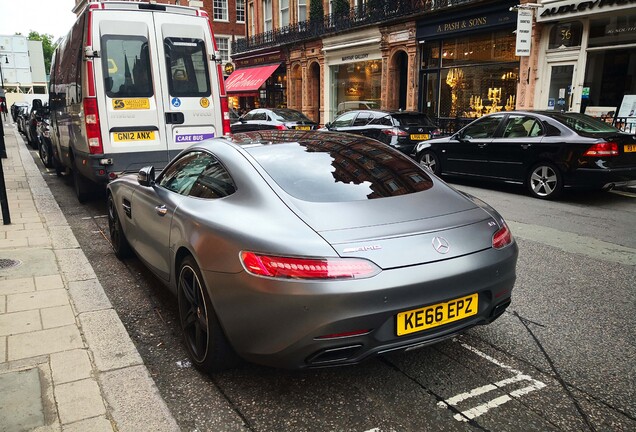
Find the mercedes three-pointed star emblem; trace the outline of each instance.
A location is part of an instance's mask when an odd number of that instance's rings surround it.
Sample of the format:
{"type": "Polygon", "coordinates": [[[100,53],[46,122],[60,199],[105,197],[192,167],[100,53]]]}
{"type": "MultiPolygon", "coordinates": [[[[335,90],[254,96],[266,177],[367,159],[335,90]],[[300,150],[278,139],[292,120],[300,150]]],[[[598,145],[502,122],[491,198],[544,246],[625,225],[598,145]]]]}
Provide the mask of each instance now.
{"type": "Polygon", "coordinates": [[[450,250],[450,246],[448,242],[445,238],[437,236],[433,238],[432,243],[433,247],[437,252],[441,254],[445,254],[449,252],[450,250]]]}

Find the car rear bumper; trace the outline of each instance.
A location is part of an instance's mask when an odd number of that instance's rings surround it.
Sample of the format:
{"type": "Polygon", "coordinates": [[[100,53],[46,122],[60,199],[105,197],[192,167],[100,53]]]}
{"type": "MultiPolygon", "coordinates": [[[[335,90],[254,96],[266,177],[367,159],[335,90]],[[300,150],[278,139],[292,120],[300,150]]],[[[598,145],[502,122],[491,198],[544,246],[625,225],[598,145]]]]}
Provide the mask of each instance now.
{"type": "Polygon", "coordinates": [[[573,188],[609,188],[617,186],[629,186],[636,185],[636,166],[632,167],[605,169],[599,169],[579,168],[570,173],[565,179],[565,186],[573,188]]]}
{"type": "Polygon", "coordinates": [[[385,352],[413,348],[434,343],[462,332],[475,325],[488,324],[498,317],[509,303],[516,276],[515,271],[518,249],[516,243],[501,250],[490,249],[444,261],[384,271],[370,279],[325,282],[307,281],[284,281],[257,277],[244,273],[230,275],[203,271],[217,315],[231,344],[239,355],[252,362],[283,368],[299,369],[360,363],[367,357],[385,352]],[[474,293],[479,295],[477,315],[405,336],[396,336],[396,317],[398,313],[459,298],[474,293]],[[367,331],[363,334],[346,337],[342,333],[367,331]]]}

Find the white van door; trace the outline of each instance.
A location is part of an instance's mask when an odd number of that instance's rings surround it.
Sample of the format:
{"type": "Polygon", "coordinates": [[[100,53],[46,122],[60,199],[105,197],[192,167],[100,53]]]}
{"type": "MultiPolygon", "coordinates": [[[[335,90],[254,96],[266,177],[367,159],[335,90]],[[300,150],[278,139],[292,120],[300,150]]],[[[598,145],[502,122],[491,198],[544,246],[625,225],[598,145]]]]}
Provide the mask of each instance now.
{"type": "Polygon", "coordinates": [[[136,171],[145,165],[154,165],[161,169],[168,161],[163,110],[163,97],[160,71],[157,64],[161,58],[157,51],[153,12],[131,11],[98,10],[93,12],[93,48],[99,52],[101,62],[95,65],[95,85],[100,118],[100,125],[105,158],[111,158],[113,171],[136,171]]]}
{"type": "Polygon", "coordinates": [[[170,157],[175,156],[179,151],[196,142],[222,135],[222,110],[220,106],[220,90],[217,66],[213,59],[214,44],[207,19],[200,17],[154,13],[155,24],[160,75],[166,78],[161,81],[163,98],[162,102],[165,115],[165,129],[170,157]]]}

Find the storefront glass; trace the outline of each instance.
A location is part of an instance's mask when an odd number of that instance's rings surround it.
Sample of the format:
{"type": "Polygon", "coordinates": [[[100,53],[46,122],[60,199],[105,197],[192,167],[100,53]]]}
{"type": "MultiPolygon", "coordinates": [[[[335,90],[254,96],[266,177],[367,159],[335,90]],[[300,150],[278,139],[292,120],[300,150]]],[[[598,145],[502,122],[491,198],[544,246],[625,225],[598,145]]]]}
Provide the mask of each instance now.
{"type": "Polygon", "coordinates": [[[337,114],[343,111],[360,107],[379,107],[381,98],[381,60],[370,60],[366,61],[336,65],[330,67],[332,90],[332,111],[337,114]]]}
{"type": "Polygon", "coordinates": [[[422,79],[421,110],[430,115],[449,118],[462,117],[472,118],[495,112],[514,109],[519,69],[518,59],[515,55],[515,37],[508,29],[479,35],[428,42],[424,45],[422,54],[424,71],[422,79]]]}

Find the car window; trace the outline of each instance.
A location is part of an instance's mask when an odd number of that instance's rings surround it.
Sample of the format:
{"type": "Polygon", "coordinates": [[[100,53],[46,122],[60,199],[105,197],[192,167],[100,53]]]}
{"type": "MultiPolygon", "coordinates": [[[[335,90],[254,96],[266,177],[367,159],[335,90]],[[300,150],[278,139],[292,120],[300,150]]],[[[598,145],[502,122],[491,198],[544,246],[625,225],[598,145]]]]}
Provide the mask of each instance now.
{"type": "Polygon", "coordinates": [[[424,114],[414,114],[410,113],[408,114],[392,114],[393,118],[397,123],[398,126],[406,127],[413,126],[420,126],[435,127],[435,124],[424,114]]]}
{"type": "Polygon", "coordinates": [[[498,127],[503,117],[504,116],[490,116],[478,120],[471,124],[466,127],[461,133],[462,137],[466,139],[475,139],[492,138],[498,127]]]}
{"type": "Polygon", "coordinates": [[[167,66],[169,71],[168,77],[169,91],[172,96],[191,97],[205,97],[211,95],[209,80],[207,58],[204,41],[199,39],[181,38],[166,38],[164,41],[164,48],[166,55],[167,66]]]}
{"type": "Polygon", "coordinates": [[[604,122],[598,120],[586,115],[577,113],[555,113],[549,115],[577,132],[587,132],[591,133],[604,132],[616,133],[620,131],[612,126],[604,122]]]}
{"type": "Polygon", "coordinates": [[[336,128],[343,127],[350,127],[357,113],[355,112],[348,112],[350,113],[346,113],[335,119],[333,123],[332,122],[332,127],[336,128]]]}
{"type": "Polygon", "coordinates": [[[185,154],[166,169],[159,180],[159,186],[180,194],[185,195],[202,198],[220,198],[231,194],[237,189],[229,174],[216,158],[208,153],[196,151],[185,154]]]}
{"type": "Polygon", "coordinates": [[[426,171],[412,162],[407,156],[376,141],[361,138],[348,140],[345,144],[339,137],[330,138],[328,134],[324,138],[302,140],[274,145],[249,147],[245,148],[284,191],[290,195],[301,200],[315,202],[341,202],[378,199],[420,192],[432,187],[433,183],[426,171]]]}
{"type": "Polygon", "coordinates": [[[251,120],[267,121],[268,119],[267,113],[263,111],[259,111],[254,113],[251,120]]]}
{"type": "Polygon", "coordinates": [[[145,37],[137,36],[106,35],[102,37],[103,56],[102,67],[106,92],[110,98],[142,97],[149,97],[153,95],[153,87],[151,73],[148,41],[145,37]]]}
{"type": "Polygon", "coordinates": [[[310,121],[305,115],[297,111],[291,110],[283,110],[275,109],[271,111],[274,118],[279,121],[288,121],[293,122],[306,121],[310,121]]]}
{"type": "Polygon", "coordinates": [[[373,119],[371,123],[371,124],[375,125],[388,126],[393,126],[392,118],[388,115],[380,115],[380,116],[373,119]]]}
{"type": "Polygon", "coordinates": [[[543,135],[543,129],[540,123],[535,118],[521,115],[511,115],[508,120],[503,135],[504,138],[518,138],[535,137],[543,135]]]}
{"type": "Polygon", "coordinates": [[[353,122],[353,126],[365,126],[373,119],[373,115],[371,113],[367,112],[360,112],[353,122]]]}

